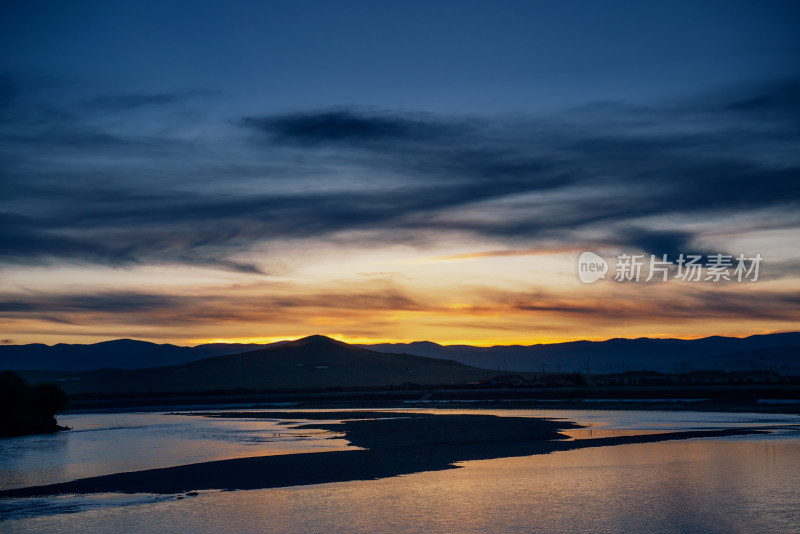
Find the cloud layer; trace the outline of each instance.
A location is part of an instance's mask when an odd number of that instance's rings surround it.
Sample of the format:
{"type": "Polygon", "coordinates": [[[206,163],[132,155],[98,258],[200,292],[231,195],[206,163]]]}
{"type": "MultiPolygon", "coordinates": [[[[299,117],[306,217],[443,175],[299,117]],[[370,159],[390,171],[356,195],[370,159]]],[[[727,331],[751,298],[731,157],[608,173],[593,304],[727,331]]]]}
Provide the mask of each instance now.
{"type": "Polygon", "coordinates": [[[386,338],[388,332],[438,330],[454,337],[465,331],[526,337],[533,328],[575,338],[580,325],[635,328],[645,324],[728,323],[790,324],[800,319],[800,301],[784,291],[798,279],[793,237],[800,229],[800,85],[795,79],[770,82],[651,105],[604,101],[540,116],[457,116],[391,109],[348,107],[218,116],[197,105],[220,96],[202,91],[144,94],[90,94],[76,91],[65,81],[7,75],[0,78],[0,269],[41,268],[198,268],[235,277],[243,286],[197,285],[184,292],[112,284],[39,290],[34,283],[0,286],[0,317],[32,335],[59,329],[98,332],[184,332],[192,338],[212,324],[221,329],[270,325],[271,331],[309,333],[334,328],[354,336],[386,338]],[[603,293],[527,282],[514,291],[496,285],[478,286],[475,278],[431,270],[411,277],[378,267],[379,276],[355,276],[374,266],[358,265],[346,283],[331,274],[290,276],[308,265],[283,261],[281,250],[303,251],[298,257],[334,250],[342,257],[407,246],[435,262],[453,264],[605,250],[662,255],[760,252],[767,244],[773,248],[761,279],[775,284],[751,290],[738,285],[630,289],[617,286],[603,293]],[[725,250],[731,238],[750,234],[752,250],[725,250]],[[245,280],[275,280],[290,275],[289,285],[248,286],[245,280]]]}
{"type": "Polygon", "coordinates": [[[695,247],[699,230],[662,220],[716,221],[717,230],[724,229],[725,221],[765,213],[785,228],[797,228],[800,197],[800,85],[792,80],[682,102],[645,107],[602,102],[546,117],[458,117],[346,107],[284,114],[232,117],[217,136],[189,137],[185,122],[196,94],[59,96],[57,84],[6,77],[2,80],[0,155],[2,178],[0,261],[7,265],[65,261],[113,266],[158,263],[184,263],[256,272],[261,268],[236,259],[254,246],[289,240],[341,239],[357,246],[380,242],[430,243],[440,239],[481,238],[512,247],[554,240],[670,253],[695,247]],[[183,129],[153,126],[165,111],[181,118],[183,129]]]}

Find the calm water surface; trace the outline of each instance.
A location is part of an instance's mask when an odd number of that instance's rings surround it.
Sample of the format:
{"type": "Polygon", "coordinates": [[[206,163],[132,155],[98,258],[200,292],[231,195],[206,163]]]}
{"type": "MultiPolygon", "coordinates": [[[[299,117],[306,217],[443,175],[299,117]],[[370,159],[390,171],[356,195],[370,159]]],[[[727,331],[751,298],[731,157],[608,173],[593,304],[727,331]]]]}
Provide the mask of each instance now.
{"type": "Polygon", "coordinates": [[[348,442],[329,432],[311,429],[295,429],[284,421],[261,419],[223,419],[159,413],[124,413],[120,414],[84,414],[59,417],[59,423],[71,427],[72,431],[49,435],[33,436],[0,440],[0,489],[47,484],[107,474],[243,457],[346,449],[348,442]]]}
{"type": "MultiPolygon", "coordinates": [[[[117,494],[0,500],[0,532],[370,532],[670,532],[800,532],[800,417],[786,415],[655,412],[507,410],[488,413],[563,418],[589,426],[575,434],[578,439],[655,431],[761,426],[772,427],[772,434],[731,438],[701,439],[567,451],[528,457],[466,462],[458,469],[409,475],[379,480],[263,490],[227,492],[209,491],[195,497],[117,494]]],[[[61,481],[85,476],[227,458],[342,448],[346,444],[334,434],[292,428],[279,421],[214,419],[152,414],[77,415],[63,421],[76,429],[59,435],[20,438],[0,442],[0,483],[4,488],[61,481]]],[[[441,410],[437,413],[487,413],[477,410],[441,410]]],[[[293,412],[290,419],[302,420],[302,412],[293,412]]]]}

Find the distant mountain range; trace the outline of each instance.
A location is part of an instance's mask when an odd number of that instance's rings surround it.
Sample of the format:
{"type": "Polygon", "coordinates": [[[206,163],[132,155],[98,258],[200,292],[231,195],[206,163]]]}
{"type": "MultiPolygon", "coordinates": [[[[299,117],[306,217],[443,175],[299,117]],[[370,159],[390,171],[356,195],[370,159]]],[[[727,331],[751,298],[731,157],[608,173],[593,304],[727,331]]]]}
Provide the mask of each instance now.
{"type": "MultiPolygon", "coordinates": [[[[380,353],[344,343],[322,336],[312,336],[298,340],[271,345],[257,350],[226,355],[209,357],[183,364],[139,369],[107,369],[75,371],[32,370],[19,373],[30,382],[55,381],[69,394],[86,393],[204,392],[215,391],[254,390],[259,391],[324,390],[355,387],[376,388],[401,386],[406,382],[423,385],[442,385],[461,384],[491,377],[491,372],[448,360],[405,354],[380,353]]],[[[184,353],[174,350],[181,348],[167,345],[153,345],[150,349],[179,357],[186,357],[184,353]]],[[[132,342],[128,341],[121,346],[129,347],[132,342]]]]}
{"type": "MultiPolygon", "coordinates": [[[[403,354],[452,361],[469,366],[503,373],[519,371],[561,373],[589,370],[593,375],[645,369],[668,373],[718,369],[728,371],[772,369],[782,375],[800,375],[800,332],[752,336],[743,338],[717,336],[694,340],[666,339],[614,339],[598,342],[582,341],[551,344],[478,347],[463,345],[442,346],[428,341],[403,344],[383,344],[350,346],[380,353],[403,354]]],[[[179,366],[211,357],[228,357],[232,355],[273,349],[297,342],[281,342],[268,345],[246,344],[210,344],[188,347],[123,339],[87,345],[0,345],[0,369],[79,371],[103,369],[142,369],[162,366],[179,366]]]]}
{"type": "Polygon", "coordinates": [[[751,336],[743,338],[714,336],[695,340],[641,338],[637,339],[618,338],[599,342],[581,341],[550,344],[479,347],[464,345],[444,346],[429,342],[369,345],[369,349],[384,352],[400,352],[438,358],[448,358],[468,365],[500,371],[569,372],[589,370],[593,374],[619,373],[628,370],[651,370],[666,373],[678,373],[700,370],[742,371],[771,369],[783,375],[800,375],[800,332],[751,336]]]}
{"type": "Polygon", "coordinates": [[[42,344],[14,345],[0,345],[0,369],[27,370],[91,370],[108,368],[119,369],[138,369],[169,365],[178,365],[209,357],[233,354],[266,348],[271,345],[245,344],[208,344],[191,347],[186,347],[169,344],[158,344],[128,339],[120,339],[92,344],[58,344],[50,346],[42,344]]]}

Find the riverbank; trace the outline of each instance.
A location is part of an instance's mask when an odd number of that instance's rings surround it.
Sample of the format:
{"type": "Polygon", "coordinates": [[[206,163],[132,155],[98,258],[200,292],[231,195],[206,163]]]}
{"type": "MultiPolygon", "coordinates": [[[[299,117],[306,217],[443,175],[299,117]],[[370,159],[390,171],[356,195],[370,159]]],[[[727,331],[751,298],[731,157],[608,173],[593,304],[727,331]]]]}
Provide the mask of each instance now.
{"type": "Polygon", "coordinates": [[[30,385],[16,373],[11,371],[0,371],[0,438],[53,433],[69,429],[66,427],[58,425],[55,417],[56,413],[64,413],[68,406],[68,397],[55,383],[45,383],[30,385]]]}
{"type": "Polygon", "coordinates": [[[286,407],[310,409],[393,408],[425,407],[438,408],[478,408],[610,410],[702,411],[711,412],[800,414],[800,386],[788,385],[757,386],[683,386],[679,387],[637,386],[563,388],[502,388],[480,389],[376,390],[306,392],[243,393],[221,392],[214,394],[160,394],[128,396],[122,395],[71,399],[70,410],[74,413],[167,410],[183,407],[236,407],[267,408],[286,407]]]}
{"type": "MultiPolygon", "coordinates": [[[[584,448],[707,437],[719,437],[759,433],[759,430],[731,429],[669,432],[569,441],[561,431],[578,428],[574,423],[536,418],[475,415],[370,412],[324,413],[303,412],[303,419],[329,420],[335,416],[343,421],[339,424],[321,422],[304,424],[309,428],[319,428],[343,433],[356,450],[233,459],[91,477],[63,483],[1,491],[0,497],[19,497],[116,492],[135,493],[173,494],[212,489],[235,490],[270,488],[383,478],[425,471],[453,469],[458,462],[529,455],[584,448]]],[[[236,414],[207,413],[195,415],[209,417],[236,417],[236,414]]],[[[260,417],[257,413],[247,412],[239,415],[249,418],[260,417]]],[[[262,417],[273,418],[276,413],[262,413],[262,417]]]]}

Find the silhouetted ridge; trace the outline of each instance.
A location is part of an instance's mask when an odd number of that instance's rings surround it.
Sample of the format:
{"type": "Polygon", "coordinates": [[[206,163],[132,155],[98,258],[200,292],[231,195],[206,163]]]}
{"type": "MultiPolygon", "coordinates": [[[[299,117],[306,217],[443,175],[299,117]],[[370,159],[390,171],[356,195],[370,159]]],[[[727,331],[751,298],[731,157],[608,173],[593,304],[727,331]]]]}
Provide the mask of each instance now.
{"type": "MultiPolygon", "coordinates": [[[[56,344],[0,345],[0,369],[27,371],[41,370],[73,372],[95,370],[104,368],[137,369],[181,365],[211,357],[257,352],[263,357],[280,357],[287,353],[274,352],[279,348],[303,350],[307,355],[334,354],[362,350],[392,354],[407,354],[454,361],[467,365],[494,371],[565,372],[586,372],[589,363],[592,374],[616,373],[628,370],[653,370],[671,373],[705,370],[741,371],[773,369],[785,376],[800,375],[800,331],[736,338],[715,336],[694,340],[646,338],[631,339],[617,338],[599,342],[581,341],[550,344],[495,346],[441,345],[429,341],[351,345],[320,335],[314,335],[295,340],[264,344],[217,343],[186,347],[125,339],[108,341],[87,345],[56,344]]],[[[55,380],[67,375],[57,375],[55,380]]],[[[319,365],[329,364],[320,360],[319,365]]]]}
{"type": "Polygon", "coordinates": [[[462,384],[486,379],[490,376],[489,372],[452,361],[405,354],[385,354],[354,346],[320,335],[316,335],[251,351],[206,358],[180,365],[131,370],[116,370],[110,369],[82,372],[41,372],[37,377],[52,376],[70,393],[125,392],[227,391],[236,390],[270,391],[325,390],[331,388],[375,388],[400,387],[405,384],[442,385],[462,384]]]}
{"type": "Polygon", "coordinates": [[[321,348],[332,347],[349,347],[350,345],[322,335],[313,335],[289,342],[281,346],[286,347],[317,347],[321,348]]]}

